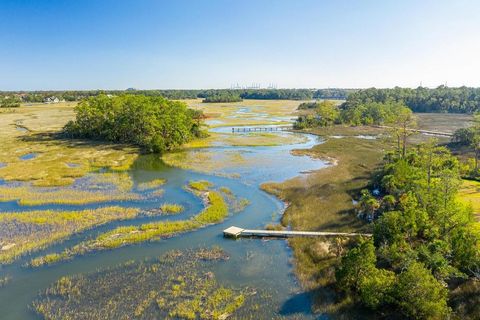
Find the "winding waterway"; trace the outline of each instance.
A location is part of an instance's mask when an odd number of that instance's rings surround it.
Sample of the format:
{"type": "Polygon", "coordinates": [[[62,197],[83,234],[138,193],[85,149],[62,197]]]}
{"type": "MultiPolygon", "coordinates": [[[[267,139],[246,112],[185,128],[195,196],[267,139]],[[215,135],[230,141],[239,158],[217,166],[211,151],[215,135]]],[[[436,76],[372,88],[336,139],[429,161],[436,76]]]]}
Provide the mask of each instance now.
{"type": "MultiPolygon", "coordinates": [[[[311,170],[316,170],[326,166],[326,162],[305,156],[293,156],[291,150],[311,147],[320,142],[316,136],[306,135],[304,143],[267,147],[243,147],[221,146],[208,148],[207,151],[220,155],[226,151],[239,153],[248,160],[241,164],[233,164],[217,171],[213,174],[207,174],[170,167],[164,164],[158,156],[152,155],[141,156],[134,164],[128,173],[136,185],[159,178],[166,179],[167,183],[162,187],[166,192],[158,199],[126,201],[115,201],[98,204],[80,205],[48,205],[24,207],[14,202],[0,203],[0,212],[42,209],[62,209],[73,210],[111,205],[138,207],[144,209],[156,208],[163,202],[179,203],[185,207],[185,211],[177,216],[144,217],[126,221],[111,223],[74,236],[64,242],[22,258],[0,269],[0,275],[8,275],[13,280],[0,290],[0,319],[37,319],[38,317],[29,307],[37,295],[62,276],[93,272],[128,261],[156,257],[172,249],[193,249],[201,247],[221,246],[230,256],[229,260],[215,265],[214,272],[220,283],[230,286],[255,287],[270,293],[269,303],[260,306],[257,319],[268,319],[276,317],[316,318],[311,314],[309,296],[303,293],[292,272],[291,253],[285,241],[281,240],[264,241],[256,239],[231,240],[223,238],[222,230],[232,225],[248,228],[263,228],[267,223],[278,222],[284,209],[284,204],[273,196],[267,194],[259,189],[260,184],[267,181],[283,181],[311,170]],[[236,196],[248,199],[250,203],[243,211],[233,214],[222,223],[178,235],[164,240],[129,246],[109,251],[104,251],[75,258],[70,261],[51,266],[34,269],[22,266],[32,258],[52,252],[56,252],[120,225],[132,225],[150,221],[182,219],[195,215],[203,208],[202,201],[183,188],[190,180],[209,180],[217,186],[229,187],[236,196]],[[236,178],[231,178],[232,174],[236,174],[236,178]]],[[[278,132],[282,135],[299,134],[278,132]]]]}

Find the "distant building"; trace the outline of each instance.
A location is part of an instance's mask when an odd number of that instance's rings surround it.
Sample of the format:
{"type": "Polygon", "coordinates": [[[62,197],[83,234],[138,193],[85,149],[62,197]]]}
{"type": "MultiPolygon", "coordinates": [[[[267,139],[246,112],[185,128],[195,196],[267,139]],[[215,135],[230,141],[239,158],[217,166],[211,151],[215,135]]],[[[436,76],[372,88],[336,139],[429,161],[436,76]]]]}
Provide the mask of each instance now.
{"type": "Polygon", "coordinates": [[[51,97],[47,97],[44,99],[44,103],[59,103],[60,101],[57,97],[53,96],[51,97]]]}

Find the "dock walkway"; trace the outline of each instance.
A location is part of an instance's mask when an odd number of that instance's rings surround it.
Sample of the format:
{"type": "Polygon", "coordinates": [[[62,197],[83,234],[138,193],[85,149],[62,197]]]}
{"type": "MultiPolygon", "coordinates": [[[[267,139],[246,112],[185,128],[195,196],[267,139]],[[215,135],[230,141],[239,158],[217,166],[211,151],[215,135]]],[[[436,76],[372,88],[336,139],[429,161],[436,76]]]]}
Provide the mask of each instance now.
{"type": "Polygon", "coordinates": [[[345,237],[364,236],[369,237],[373,234],[361,233],[356,233],[334,232],[324,232],[302,231],[291,231],[265,230],[245,229],[233,226],[231,226],[223,231],[224,237],[238,238],[239,237],[275,237],[279,238],[298,237],[316,237],[320,236],[333,237],[338,236],[345,237]]]}
{"type": "Polygon", "coordinates": [[[293,129],[293,125],[285,125],[283,126],[274,126],[262,127],[258,126],[254,127],[232,127],[232,133],[239,132],[260,132],[279,131],[291,130],[293,129]]]}

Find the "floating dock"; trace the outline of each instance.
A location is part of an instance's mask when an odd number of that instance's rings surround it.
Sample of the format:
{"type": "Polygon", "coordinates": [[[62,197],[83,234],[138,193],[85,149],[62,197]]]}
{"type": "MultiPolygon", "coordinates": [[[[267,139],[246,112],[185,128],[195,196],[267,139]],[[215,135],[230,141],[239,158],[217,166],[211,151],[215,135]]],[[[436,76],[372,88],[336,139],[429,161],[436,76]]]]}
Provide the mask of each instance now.
{"type": "Polygon", "coordinates": [[[323,232],[303,231],[299,231],[265,230],[245,229],[233,226],[223,230],[224,237],[234,238],[245,237],[274,237],[278,238],[299,237],[321,237],[319,236],[328,237],[353,237],[362,236],[369,237],[373,234],[361,233],[355,233],[333,232],[323,232]]]}

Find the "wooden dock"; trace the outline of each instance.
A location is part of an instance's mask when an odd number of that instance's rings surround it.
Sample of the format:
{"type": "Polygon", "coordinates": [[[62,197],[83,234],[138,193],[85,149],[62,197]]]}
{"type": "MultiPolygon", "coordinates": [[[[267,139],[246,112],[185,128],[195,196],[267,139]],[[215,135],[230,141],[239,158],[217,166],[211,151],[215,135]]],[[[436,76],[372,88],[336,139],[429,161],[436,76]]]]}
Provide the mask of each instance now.
{"type": "Polygon", "coordinates": [[[292,130],[294,125],[286,125],[284,126],[279,126],[261,127],[255,126],[257,127],[232,127],[232,133],[239,132],[267,132],[292,130]]]}
{"type": "Polygon", "coordinates": [[[300,237],[353,237],[362,236],[369,237],[373,234],[361,233],[355,233],[333,232],[324,232],[302,231],[288,231],[266,230],[245,229],[233,226],[223,230],[224,237],[234,238],[245,237],[273,237],[277,238],[300,237]]]}

